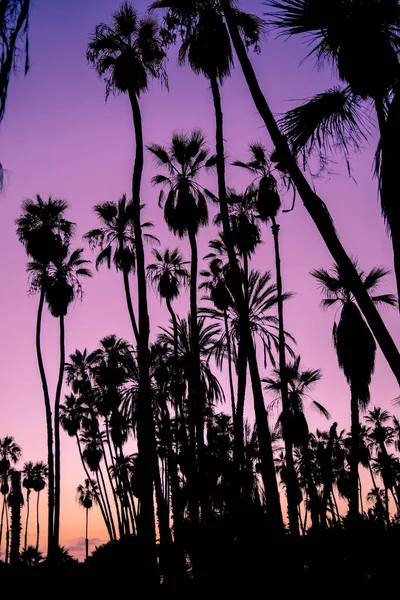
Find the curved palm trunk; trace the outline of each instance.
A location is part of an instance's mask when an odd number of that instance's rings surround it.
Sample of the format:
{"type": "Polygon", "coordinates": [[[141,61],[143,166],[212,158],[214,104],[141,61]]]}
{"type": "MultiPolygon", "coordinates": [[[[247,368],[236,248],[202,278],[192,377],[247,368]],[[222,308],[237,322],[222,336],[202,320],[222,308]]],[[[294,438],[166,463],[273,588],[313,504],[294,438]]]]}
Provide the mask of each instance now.
{"type": "Polygon", "coordinates": [[[269,106],[261,90],[236,24],[230,0],[219,0],[224,13],[231,38],[245,78],[254,102],[259,113],[265,124],[282,162],[297,189],[305,207],[310,215],[333,258],[346,278],[359,307],[365,318],[399,384],[400,384],[400,354],[382,319],[379,314],[361,280],[351,260],[344,249],[338,237],[330,214],[325,204],[312,189],[298,166],[285,138],[281,133],[269,106]]]}
{"type": "Polygon", "coordinates": [[[59,411],[64,374],[65,364],[65,326],[64,315],[61,315],[59,320],[60,330],[59,347],[60,345],[60,359],[58,380],[57,384],[54,411],[54,430],[55,452],[55,491],[54,514],[54,544],[55,550],[59,545],[60,511],[61,470],[60,459],[60,418],[59,411]]]}
{"type": "Polygon", "coordinates": [[[47,436],[47,453],[48,475],[48,533],[47,550],[48,556],[51,562],[53,551],[53,535],[54,499],[54,467],[53,444],[53,429],[50,399],[45,371],[43,361],[41,347],[41,329],[42,317],[45,295],[45,290],[42,286],[40,297],[37,316],[36,333],[36,349],[38,364],[44,397],[46,418],[47,436]]]}
{"type": "Polygon", "coordinates": [[[135,315],[134,313],[129,280],[129,276],[128,272],[124,269],[123,274],[124,286],[127,305],[131,323],[136,342],[137,344],[139,339],[139,334],[136,321],[135,315]]]}
{"type": "Polygon", "coordinates": [[[31,493],[30,489],[27,489],[27,505],[26,518],[25,525],[24,544],[24,550],[28,549],[27,548],[28,527],[29,523],[30,503],[30,493],[31,493]]]}
{"type": "Polygon", "coordinates": [[[137,417],[137,434],[138,450],[145,467],[141,489],[140,510],[138,517],[138,535],[149,552],[149,573],[151,581],[156,579],[157,567],[155,536],[155,522],[153,492],[153,485],[157,463],[157,457],[151,398],[151,391],[149,369],[149,333],[150,327],[147,302],[146,275],[140,213],[140,191],[143,167],[143,139],[141,115],[137,97],[133,89],[129,94],[132,112],[136,143],[136,150],[132,181],[132,194],[133,220],[136,250],[138,294],[139,332],[138,355],[139,377],[139,403],[137,417]]]}
{"type": "MultiPolygon", "coordinates": [[[[280,227],[276,222],[275,218],[272,216],[272,231],[274,242],[276,272],[277,292],[278,322],[279,344],[279,369],[281,389],[282,409],[282,431],[284,440],[287,476],[286,487],[288,508],[289,526],[291,534],[295,536],[299,536],[299,526],[297,510],[298,484],[294,466],[293,451],[293,443],[290,425],[290,403],[286,370],[285,336],[283,314],[283,298],[279,238],[279,233],[280,227]]],[[[317,524],[316,519],[315,508],[312,507],[311,514],[314,528],[317,524]]],[[[311,502],[312,500],[313,494],[309,492],[311,502]]]]}
{"type": "Polygon", "coordinates": [[[255,350],[250,330],[249,317],[240,283],[241,279],[240,271],[235,252],[229,218],[226,189],[223,127],[223,116],[218,81],[215,74],[210,74],[210,80],[213,97],[216,121],[216,142],[218,186],[219,201],[225,242],[230,266],[236,286],[233,292],[238,306],[240,325],[239,325],[241,337],[244,342],[249,363],[252,383],[257,426],[260,443],[260,454],[262,466],[262,474],[266,492],[268,516],[272,528],[281,533],[283,532],[283,525],[279,494],[275,471],[270,433],[267,414],[265,407],[255,350]]]}
{"type": "Polygon", "coordinates": [[[359,474],[358,470],[359,460],[359,444],[360,436],[359,409],[358,396],[353,388],[351,386],[351,443],[349,459],[350,467],[349,513],[349,517],[352,522],[356,521],[359,515],[358,488],[358,480],[359,474]]]}

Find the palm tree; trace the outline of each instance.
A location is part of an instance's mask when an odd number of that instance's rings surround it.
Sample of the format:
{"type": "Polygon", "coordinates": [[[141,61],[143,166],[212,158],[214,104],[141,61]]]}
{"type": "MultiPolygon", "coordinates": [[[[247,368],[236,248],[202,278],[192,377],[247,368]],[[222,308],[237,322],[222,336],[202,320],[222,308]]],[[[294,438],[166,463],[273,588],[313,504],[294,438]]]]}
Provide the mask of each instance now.
{"type": "Polygon", "coordinates": [[[84,508],[86,513],[85,540],[85,557],[87,561],[89,554],[88,524],[88,519],[89,511],[97,501],[97,485],[95,481],[91,480],[85,479],[84,485],[80,484],[77,488],[77,500],[80,506],[84,508]]]}
{"type": "MultiPolygon", "coordinates": [[[[285,365],[286,370],[284,377],[287,383],[289,410],[281,413],[278,423],[283,432],[283,426],[286,419],[286,431],[290,431],[291,437],[295,446],[301,449],[307,491],[310,502],[310,509],[313,528],[318,529],[320,522],[320,502],[313,475],[310,444],[310,433],[304,411],[304,400],[309,397],[309,393],[322,376],[320,369],[310,370],[301,370],[300,365],[300,355],[294,361],[285,365]]],[[[272,391],[275,395],[274,401],[283,403],[281,375],[281,369],[274,369],[273,376],[263,380],[267,391],[272,391]]],[[[312,405],[317,408],[322,415],[329,419],[329,413],[321,404],[311,399],[312,405]]]]}
{"type": "Polygon", "coordinates": [[[3,502],[1,519],[0,524],[0,549],[1,547],[4,518],[5,515],[7,528],[6,533],[6,556],[8,559],[9,541],[8,510],[7,498],[9,491],[9,485],[8,480],[10,472],[10,468],[11,464],[16,464],[20,459],[22,455],[21,447],[17,444],[12,436],[5,436],[4,438],[0,438],[0,465],[1,487],[1,492],[3,496],[3,502]]]}
{"type": "Polygon", "coordinates": [[[26,518],[25,527],[24,550],[28,549],[27,548],[28,527],[29,523],[30,503],[30,495],[33,488],[34,482],[34,464],[30,461],[24,464],[22,472],[23,476],[22,484],[26,491],[26,518]]]}
{"type": "Polygon", "coordinates": [[[16,71],[22,58],[24,61],[24,72],[26,76],[29,69],[29,46],[28,39],[29,17],[30,0],[2,0],[0,7],[0,111],[0,124],[4,116],[8,91],[8,87],[11,74],[16,71]],[[23,48],[19,47],[22,40],[23,48]]]}
{"type": "Polygon", "coordinates": [[[53,539],[54,517],[54,466],[52,413],[47,380],[43,360],[41,345],[41,338],[42,316],[46,293],[47,271],[50,261],[58,257],[63,243],[68,243],[74,233],[74,224],[64,218],[68,205],[64,200],[49,198],[46,202],[38,194],[34,200],[30,199],[25,200],[22,205],[22,214],[16,221],[18,238],[24,246],[27,253],[32,259],[33,263],[27,264],[31,282],[31,292],[39,292],[40,296],[37,315],[36,330],[36,351],[44,399],[46,419],[47,437],[48,491],[48,552],[51,552],[53,539]]]}
{"type": "Polygon", "coordinates": [[[303,0],[270,0],[269,4],[274,10],[271,20],[273,26],[287,34],[306,34],[312,46],[310,54],[316,56],[319,65],[326,61],[335,66],[343,87],[337,86],[315,96],[302,105],[289,112],[282,121],[283,129],[296,152],[302,152],[305,159],[315,149],[325,153],[337,148],[348,159],[350,149],[359,150],[361,143],[369,137],[372,130],[369,126],[372,103],[379,129],[380,139],[377,154],[377,170],[380,181],[380,193],[382,212],[392,238],[394,261],[398,293],[400,293],[400,235],[396,215],[396,195],[395,191],[398,160],[396,142],[399,125],[399,92],[398,75],[399,71],[398,48],[400,42],[398,5],[394,2],[348,3],[341,0],[335,7],[335,16],[331,18],[331,7],[321,13],[318,2],[311,5],[303,0]],[[362,22],[362,29],[357,25],[362,22]]]}
{"type": "MultiPolygon", "coordinates": [[[[169,188],[165,199],[164,189],[160,191],[159,202],[160,207],[164,204],[164,216],[169,228],[181,238],[188,235],[191,251],[190,292],[190,324],[192,340],[193,364],[190,385],[196,431],[191,441],[193,448],[197,448],[197,455],[200,479],[203,470],[204,460],[204,439],[202,405],[203,405],[200,374],[199,337],[197,317],[197,286],[198,264],[197,233],[199,229],[208,224],[208,211],[206,197],[212,197],[211,193],[200,185],[197,180],[201,172],[212,166],[214,162],[213,157],[209,158],[209,153],[203,133],[198,130],[194,130],[190,134],[174,133],[169,148],[154,144],[148,147],[149,151],[154,155],[157,166],[164,167],[167,171],[169,176],[157,175],[152,179],[153,184],[169,188]]],[[[208,510],[203,501],[202,510],[205,517],[208,510]]],[[[203,487],[199,480],[199,491],[203,487]]]]}
{"type": "MultiPolygon", "coordinates": [[[[313,270],[311,274],[316,278],[320,285],[323,296],[322,306],[326,308],[339,305],[340,315],[338,322],[333,323],[333,338],[339,365],[343,372],[350,386],[351,394],[351,437],[350,462],[350,487],[349,510],[350,518],[354,521],[358,515],[358,484],[359,444],[359,408],[364,409],[370,400],[369,386],[374,369],[376,346],[375,340],[356,303],[355,297],[351,292],[348,286],[348,279],[338,265],[334,265],[332,274],[325,270],[313,270]]],[[[376,292],[383,277],[387,275],[388,271],[379,267],[375,267],[366,275],[359,270],[355,261],[354,266],[368,294],[376,292]]],[[[395,306],[397,301],[392,294],[370,295],[373,304],[395,306]]]]}
{"type": "MultiPolygon", "coordinates": [[[[97,205],[93,208],[103,227],[91,230],[83,236],[92,248],[100,247],[100,252],[96,259],[96,268],[105,262],[110,269],[112,259],[117,271],[121,271],[123,275],[124,287],[127,305],[133,331],[137,343],[139,335],[130,291],[129,274],[135,270],[135,239],[133,221],[133,206],[127,202],[125,193],[117,202],[106,202],[97,205]]],[[[154,236],[145,233],[144,238],[155,240],[154,236]]],[[[151,223],[144,223],[141,228],[150,227],[151,223]]]]}
{"type": "Polygon", "coordinates": [[[250,153],[250,161],[246,162],[236,161],[232,164],[253,173],[254,178],[250,188],[250,193],[253,197],[254,208],[258,213],[258,219],[267,223],[271,221],[271,230],[273,235],[274,243],[277,290],[277,297],[279,336],[279,364],[282,400],[282,409],[286,416],[282,421],[282,427],[287,465],[286,470],[288,506],[290,529],[293,535],[298,535],[297,501],[298,493],[293,458],[293,444],[290,429],[285,426],[289,421],[289,414],[290,410],[288,394],[288,385],[285,379],[286,367],[285,337],[283,311],[283,297],[279,237],[280,226],[275,220],[281,206],[280,197],[277,188],[277,183],[272,173],[271,163],[267,156],[266,148],[261,143],[251,143],[249,147],[250,153]]]}
{"type": "Polygon", "coordinates": [[[86,266],[90,261],[82,258],[83,249],[77,249],[71,252],[67,244],[59,251],[59,256],[50,263],[47,270],[45,294],[51,315],[59,319],[60,333],[59,341],[60,355],[59,371],[54,406],[54,436],[55,458],[55,485],[54,508],[54,523],[53,540],[55,548],[59,546],[60,508],[60,482],[61,478],[60,465],[60,404],[65,365],[65,319],[69,307],[77,298],[82,299],[83,291],[80,279],[86,277],[91,277],[92,273],[86,266]]]}
{"type": "Polygon", "coordinates": [[[345,251],[337,235],[332,219],[326,206],[313,190],[297,164],[285,138],[280,131],[266,99],[260,87],[235,20],[235,13],[230,0],[218,0],[224,15],[233,45],[255,105],[266,126],[276,150],[275,158],[279,158],[279,163],[288,175],[299,193],[305,207],[309,213],[334,260],[340,267],[348,282],[348,286],[355,298],[359,307],[376,339],[397,380],[400,385],[400,354],[383,321],[365,289],[353,263],[345,251]]]}
{"type": "Polygon", "coordinates": [[[164,68],[165,54],[159,35],[158,23],[151,18],[139,19],[136,10],[126,1],[119,10],[113,14],[112,25],[101,24],[97,26],[88,47],[87,58],[106,83],[106,93],[115,92],[128,93],[130,101],[135,132],[136,150],[132,181],[133,228],[135,241],[138,288],[139,339],[138,350],[138,359],[140,374],[140,395],[138,421],[138,445],[142,460],[147,466],[143,482],[139,526],[139,533],[148,547],[152,558],[149,563],[154,573],[156,569],[154,508],[153,493],[154,470],[156,466],[156,455],[154,429],[150,401],[149,352],[149,319],[147,301],[146,278],[140,214],[141,207],[140,192],[143,167],[143,138],[141,114],[138,100],[141,94],[147,90],[150,78],[157,78],[166,83],[166,77],[164,68]]]}
{"type": "Polygon", "coordinates": [[[36,462],[33,467],[33,490],[37,493],[36,514],[36,529],[37,533],[35,550],[38,551],[39,546],[40,534],[40,520],[39,516],[40,498],[40,493],[46,486],[46,481],[48,477],[48,469],[46,464],[42,462],[36,462]]]}
{"type": "Polygon", "coordinates": [[[21,522],[21,507],[23,506],[24,500],[21,488],[21,472],[15,469],[11,469],[10,473],[11,485],[11,490],[8,497],[8,503],[11,509],[11,532],[10,555],[10,566],[16,566],[19,560],[20,548],[20,539],[22,527],[21,522]]]}

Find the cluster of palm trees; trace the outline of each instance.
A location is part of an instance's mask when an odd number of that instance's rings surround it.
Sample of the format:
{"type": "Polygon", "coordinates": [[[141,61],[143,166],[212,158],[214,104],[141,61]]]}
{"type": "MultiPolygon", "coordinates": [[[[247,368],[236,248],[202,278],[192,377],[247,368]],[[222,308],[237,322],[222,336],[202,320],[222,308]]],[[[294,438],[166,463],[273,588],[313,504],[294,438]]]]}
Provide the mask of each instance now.
{"type": "MultiPolygon", "coordinates": [[[[389,271],[376,267],[366,274],[344,251],[327,208],[306,179],[307,158],[317,150],[324,161],[331,149],[340,150],[346,159],[367,135],[362,103],[373,100],[381,137],[377,158],[383,212],[392,236],[396,272],[398,276],[397,235],[394,205],[400,15],[397,1],[336,0],[325,13],[319,0],[268,0],[272,25],[290,34],[309,34],[315,42],[316,57],[332,61],[346,87],[329,90],[288,113],[278,126],[257,80],[247,50],[259,48],[265,22],[236,8],[230,0],[158,0],[151,5],[150,16],[141,17],[126,1],[107,24],[98,24],[88,44],[87,57],[110,93],[126,93],[131,106],[135,145],[131,193],[93,207],[100,223],[83,237],[97,253],[96,268],[106,264],[121,273],[132,331],[128,341],[109,334],[95,351],[76,350],[66,362],[65,322],[70,304],[82,295],[82,279],[92,275],[81,249],[70,249],[76,226],[66,218],[66,201],[38,196],[24,202],[16,231],[27,252],[31,290],[39,295],[36,334],[36,349],[44,399],[47,429],[48,509],[48,564],[59,548],[61,474],[60,469],[60,426],[77,441],[86,483],[78,488],[78,500],[86,510],[86,557],[88,553],[88,510],[97,503],[111,541],[134,535],[140,544],[147,575],[155,579],[158,567],[156,539],[160,546],[159,563],[164,579],[184,573],[189,560],[193,574],[205,568],[200,536],[217,522],[225,525],[227,538],[238,539],[232,523],[258,517],[274,540],[283,539],[285,528],[279,483],[285,488],[289,532],[295,540],[310,528],[315,533],[344,523],[336,492],[348,502],[348,525],[356,529],[364,511],[359,465],[367,466],[372,482],[370,517],[388,526],[399,508],[399,460],[389,451],[398,433],[398,421],[379,409],[370,410],[362,427],[359,412],[368,407],[377,343],[400,384],[400,355],[376,308],[381,304],[397,306],[396,296],[379,292],[379,284],[389,271]],[[303,369],[294,338],[285,330],[284,307],[291,294],[285,291],[281,268],[280,239],[281,194],[288,190],[299,195],[334,259],[333,271],[321,269],[312,273],[321,286],[324,307],[337,306],[332,333],[339,366],[350,386],[351,434],[337,433],[336,423],[326,432],[310,433],[303,404],[322,375],[319,370],[303,369]],[[179,62],[209,80],[215,116],[215,138],[212,151],[201,131],[174,133],[166,146],[147,141],[141,118],[141,100],[153,78],[167,86],[166,57],[172,44],[179,44],[179,62]],[[223,85],[235,65],[234,51],[274,147],[270,153],[262,143],[250,143],[248,159],[232,163],[250,177],[242,192],[227,185],[222,97],[223,85]],[[160,190],[158,202],[171,233],[189,241],[190,261],[185,260],[179,248],[153,249],[153,262],[146,265],[144,242],[159,242],[142,216],[141,182],[146,149],[158,169],[151,182],[160,190]],[[43,309],[47,306],[60,325],[58,381],[54,397],[50,396],[41,348],[43,309]],[[148,298],[150,284],[165,304],[171,321],[151,340],[148,298]],[[268,234],[270,228],[275,260],[271,271],[254,270],[251,258],[268,234]],[[216,231],[202,269],[198,254],[198,232],[208,224],[212,206],[216,231]],[[227,367],[229,415],[216,410],[226,396],[216,371],[227,367]],[[185,286],[189,288],[189,314],[178,316],[174,303],[185,286]],[[245,421],[245,403],[253,399],[254,428],[245,421]],[[207,176],[216,174],[216,193],[203,185],[207,176]],[[364,49],[375,66],[385,64],[387,68],[365,69],[364,49]],[[271,422],[272,407],[280,406],[275,428],[271,422]],[[64,377],[71,391],[61,402],[64,377]],[[358,28],[361,11],[367,27],[358,28]],[[303,170],[295,161],[302,152],[303,170]],[[131,291],[135,282],[137,306],[131,291]]],[[[27,502],[34,477],[26,473],[27,502]]],[[[330,417],[324,406],[313,402],[324,416],[330,417]]]]}
{"type": "Polygon", "coordinates": [[[22,456],[21,448],[10,435],[0,439],[0,470],[1,486],[0,490],[3,497],[0,525],[0,552],[2,547],[4,528],[5,530],[5,541],[4,562],[16,566],[20,557],[20,537],[22,528],[21,517],[21,508],[24,502],[21,486],[26,489],[26,514],[23,550],[28,551],[28,534],[30,511],[30,497],[33,490],[37,493],[36,505],[36,545],[30,547],[33,551],[38,552],[40,536],[40,494],[46,486],[47,476],[47,466],[42,462],[32,463],[31,461],[24,463],[22,470],[18,470],[16,466],[22,456]],[[11,509],[11,525],[9,514],[11,509]]]}

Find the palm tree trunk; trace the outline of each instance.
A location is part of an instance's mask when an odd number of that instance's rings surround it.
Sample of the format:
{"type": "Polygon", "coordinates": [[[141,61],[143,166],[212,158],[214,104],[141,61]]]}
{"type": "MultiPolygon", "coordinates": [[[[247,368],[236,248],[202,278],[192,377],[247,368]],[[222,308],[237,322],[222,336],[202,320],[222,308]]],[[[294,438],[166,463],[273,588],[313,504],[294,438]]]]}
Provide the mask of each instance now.
{"type": "Polygon", "coordinates": [[[362,492],[362,484],[360,476],[358,476],[359,494],[359,499],[361,511],[361,515],[365,514],[364,513],[363,499],[362,492]]]}
{"type": "Polygon", "coordinates": [[[28,549],[27,548],[28,527],[29,522],[30,504],[30,489],[27,489],[27,504],[26,519],[25,526],[24,545],[24,550],[28,549]]]}
{"type": "Polygon", "coordinates": [[[247,358],[245,346],[244,333],[239,336],[238,350],[237,371],[237,402],[236,413],[234,423],[234,452],[237,465],[239,469],[242,467],[244,460],[244,411],[247,377],[247,358]]]}
{"type": "Polygon", "coordinates": [[[21,485],[21,473],[18,471],[13,471],[11,478],[12,491],[11,514],[11,534],[10,557],[10,565],[15,566],[18,564],[20,551],[20,540],[22,527],[21,524],[21,500],[22,496],[21,485]]]}
{"type": "MultiPolygon", "coordinates": [[[[118,502],[118,498],[113,484],[109,466],[108,463],[105,447],[102,438],[100,438],[106,470],[114,501],[117,517],[118,529],[120,538],[123,537],[124,533],[123,525],[119,506],[118,502]]],[[[106,489],[104,479],[101,471],[101,475],[103,480],[104,489],[106,489]]]]}
{"type": "MultiPolygon", "coordinates": [[[[290,403],[286,370],[285,340],[285,336],[283,314],[283,296],[280,255],[279,240],[279,231],[280,227],[276,222],[274,217],[272,217],[272,231],[274,242],[276,274],[277,290],[278,323],[279,331],[279,369],[281,389],[282,409],[282,431],[284,440],[287,475],[287,483],[286,487],[288,508],[289,524],[290,531],[293,536],[298,537],[299,531],[297,511],[298,484],[295,470],[293,456],[293,442],[291,434],[290,421],[290,403]]],[[[311,512],[313,527],[317,526],[315,511],[315,507],[311,512]]]]}
{"type": "Polygon", "coordinates": [[[268,415],[265,407],[255,349],[251,335],[247,341],[247,350],[250,374],[253,392],[255,417],[256,421],[261,467],[261,473],[263,481],[266,499],[266,507],[270,530],[279,536],[283,534],[284,530],[277,479],[276,476],[271,437],[268,419],[268,415]]]}
{"type": "Polygon", "coordinates": [[[104,494],[104,503],[105,511],[107,514],[111,527],[113,536],[111,539],[117,540],[117,536],[112,512],[107,490],[101,468],[96,471],[96,478],[99,489],[101,495],[104,494]]]}
{"type": "Polygon", "coordinates": [[[231,340],[230,339],[229,330],[228,315],[226,310],[224,308],[224,317],[225,333],[227,342],[226,343],[228,359],[228,368],[229,384],[231,404],[232,417],[232,421],[234,424],[236,411],[235,404],[235,398],[233,381],[232,362],[231,340]]]}
{"type": "Polygon", "coordinates": [[[89,510],[90,509],[86,508],[86,518],[85,537],[85,552],[86,562],[88,559],[89,554],[88,545],[88,541],[89,543],[88,536],[88,516],[89,510]]]}
{"type": "Polygon", "coordinates": [[[65,330],[64,315],[61,315],[59,320],[60,330],[59,347],[60,345],[60,359],[58,380],[57,384],[54,411],[54,429],[55,451],[55,492],[54,515],[54,544],[55,550],[59,545],[60,513],[60,500],[61,478],[60,451],[60,418],[59,411],[64,374],[65,366],[65,330]]]}
{"type": "Polygon", "coordinates": [[[147,302],[146,275],[140,213],[140,192],[143,168],[143,140],[142,123],[140,109],[135,91],[130,89],[129,96],[131,105],[135,134],[136,150],[132,181],[132,195],[133,221],[136,250],[137,281],[138,285],[139,338],[138,349],[139,383],[139,397],[137,417],[137,435],[138,451],[144,466],[141,485],[140,512],[138,516],[138,534],[148,555],[149,576],[151,581],[156,580],[157,574],[156,540],[153,489],[157,456],[151,397],[151,390],[149,368],[150,359],[149,352],[149,338],[150,326],[147,302]]]}
{"type": "Polygon", "coordinates": [[[37,317],[36,332],[36,349],[38,364],[44,397],[46,418],[47,436],[47,453],[48,475],[48,532],[47,551],[50,563],[53,555],[53,528],[54,524],[53,520],[54,514],[54,467],[53,444],[53,429],[50,399],[45,371],[43,361],[41,347],[41,329],[42,317],[45,295],[45,287],[41,288],[37,317]]]}
{"type": "Polygon", "coordinates": [[[36,514],[36,551],[38,552],[39,547],[40,535],[40,521],[39,517],[40,499],[40,489],[37,493],[36,514]]]}
{"type": "Polygon", "coordinates": [[[337,425],[335,422],[331,427],[329,433],[329,437],[325,452],[323,463],[321,466],[322,470],[323,490],[321,512],[321,516],[320,520],[322,527],[325,527],[327,522],[326,517],[328,503],[332,489],[333,482],[332,459],[334,438],[336,437],[336,429],[337,425]]]}
{"type": "Polygon", "coordinates": [[[2,543],[3,531],[4,518],[6,502],[5,499],[5,495],[3,495],[3,500],[1,517],[0,524],[0,552],[1,550],[2,543]]]}
{"type": "Polygon", "coordinates": [[[358,490],[358,480],[359,474],[358,470],[359,460],[359,440],[360,436],[359,409],[358,397],[351,385],[351,443],[349,459],[350,467],[349,506],[349,515],[350,519],[353,523],[358,520],[359,513],[358,490]]]}
{"type": "Polygon", "coordinates": [[[10,531],[9,522],[8,505],[6,508],[6,542],[5,559],[5,563],[8,564],[9,562],[10,540],[10,531]]]}
{"type": "Polygon", "coordinates": [[[200,501],[201,513],[201,520],[208,519],[210,512],[210,501],[208,496],[208,492],[204,483],[205,465],[204,420],[204,404],[205,400],[201,378],[200,360],[199,337],[197,303],[197,284],[198,262],[198,255],[196,235],[193,231],[189,231],[189,239],[191,250],[190,304],[190,332],[192,356],[191,375],[189,382],[190,395],[190,399],[193,404],[193,412],[195,431],[195,441],[192,446],[197,447],[198,474],[197,481],[197,493],[200,501]]]}
{"type": "Polygon", "coordinates": [[[126,298],[127,305],[130,318],[133,331],[135,338],[137,344],[139,339],[139,334],[135,317],[134,313],[129,280],[129,273],[124,268],[123,274],[124,286],[126,298]]]}
{"type": "Polygon", "coordinates": [[[312,465],[310,457],[310,452],[308,439],[307,442],[303,444],[302,450],[303,454],[304,466],[306,479],[307,491],[309,497],[310,505],[310,510],[312,525],[314,531],[318,529],[320,522],[319,518],[320,514],[320,505],[319,498],[316,486],[313,478],[312,471],[312,465]]]}
{"type": "Polygon", "coordinates": [[[379,314],[361,280],[351,260],[344,249],[338,237],[330,214],[325,204],[312,189],[298,166],[294,157],[290,150],[286,140],[279,130],[276,121],[262,92],[235,21],[234,15],[230,0],[219,0],[224,13],[231,38],[244,75],[255,105],[266,126],[276,150],[290,177],[297,189],[305,207],[309,213],[334,260],[344,275],[361,311],[365,318],[399,384],[400,384],[400,354],[382,319],[379,314]]]}

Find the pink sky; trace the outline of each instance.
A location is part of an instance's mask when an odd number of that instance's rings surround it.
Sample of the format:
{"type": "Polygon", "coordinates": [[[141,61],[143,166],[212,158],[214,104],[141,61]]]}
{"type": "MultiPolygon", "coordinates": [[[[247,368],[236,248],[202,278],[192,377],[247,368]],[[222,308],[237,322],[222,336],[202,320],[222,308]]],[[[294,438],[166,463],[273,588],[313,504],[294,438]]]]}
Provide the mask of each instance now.
{"type": "MultiPolygon", "coordinates": [[[[0,159],[7,172],[7,188],[1,199],[0,269],[2,282],[0,326],[0,398],[1,404],[0,437],[11,434],[24,449],[23,460],[46,460],[45,418],[34,341],[37,298],[27,296],[26,255],[15,234],[14,220],[19,216],[22,199],[38,194],[45,198],[51,195],[67,199],[70,205],[69,217],[78,224],[75,246],[84,246],[80,236],[97,225],[92,209],[95,203],[118,199],[123,192],[129,194],[134,147],[131,117],[127,97],[104,99],[104,86],[86,63],[85,52],[89,34],[97,23],[107,20],[120,3],[113,0],[75,0],[65,3],[43,0],[33,3],[31,23],[31,70],[27,78],[13,78],[6,113],[0,132],[0,159]]],[[[323,379],[312,396],[326,407],[341,428],[349,426],[349,391],[343,375],[339,370],[331,340],[334,313],[319,309],[319,291],[309,272],[312,268],[329,268],[332,261],[308,214],[298,200],[294,212],[280,217],[284,288],[296,292],[296,297],[285,305],[286,327],[297,340],[304,367],[323,369],[323,379]]],[[[376,181],[372,177],[374,145],[352,160],[356,183],[348,178],[344,164],[336,164],[337,175],[315,182],[317,190],[328,206],[347,252],[359,258],[360,266],[366,270],[379,263],[392,269],[391,248],[379,210],[376,181]]],[[[203,129],[213,145],[213,107],[207,81],[176,65],[176,53],[171,52],[168,67],[170,93],[154,83],[141,101],[145,142],[167,143],[173,130],[203,129]]],[[[251,56],[264,91],[275,113],[285,112],[293,100],[304,98],[331,85],[328,72],[317,72],[310,61],[299,65],[308,48],[298,40],[285,40],[270,34],[263,44],[263,53],[251,56]]],[[[131,340],[131,333],[120,276],[101,268],[85,286],[84,302],[73,306],[66,320],[67,356],[77,348],[95,349],[100,339],[111,332],[131,340]]],[[[226,148],[231,159],[245,159],[247,143],[258,139],[271,147],[239,68],[223,88],[226,148]]],[[[62,509],[61,542],[82,557],[85,512],[75,504],[75,489],[85,479],[75,443],[62,433],[62,509]]],[[[179,245],[189,259],[188,244],[173,237],[166,228],[157,201],[157,191],[148,183],[155,170],[147,153],[141,197],[146,204],[146,219],[153,221],[163,247],[179,245]]],[[[376,370],[371,387],[371,404],[378,404],[392,411],[391,400],[398,395],[398,385],[378,350],[376,370]]],[[[46,314],[43,325],[43,343],[46,367],[54,395],[58,361],[58,322],[46,314]]],[[[253,262],[254,268],[273,269],[273,250],[270,232],[265,230],[264,241],[253,262]]],[[[166,315],[152,292],[150,298],[152,336],[156,336],[158,325],[166,325],[166,315]]],[[[98,512],[94,509],[90,530],[92,546],[107,538],[98,512]]],[[[382,314],[396,342],[400,341],[397,312],[389,308],[382,314]]],[[[239,169],[228,167],[228,185],[242,188],[250,182],[239,169]]],[[[208,240],[215,237],[215,229],[203,229],[200,238],[200,256],[206,252],[208,240]]],[[[327,428],[329,424],[313,412],[308,413],[311,427],[327,428]]],[[[261,14],[262,4],[257,0],[246,0],[246,10],[261,14]]],[[[392,274],[387,279],[386,291],[396,291],[392,274]]],[[[138,0],[135,5],[143,12],[148,2],[138,0]]],[[[182,315],[186,310],[186,300],[179,301],[182,315]]],[[[93,258],[87,248],[87,258],[93,258]]]]}

